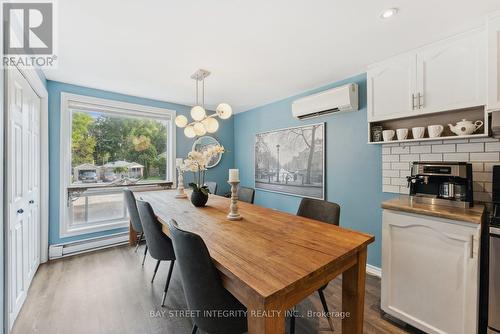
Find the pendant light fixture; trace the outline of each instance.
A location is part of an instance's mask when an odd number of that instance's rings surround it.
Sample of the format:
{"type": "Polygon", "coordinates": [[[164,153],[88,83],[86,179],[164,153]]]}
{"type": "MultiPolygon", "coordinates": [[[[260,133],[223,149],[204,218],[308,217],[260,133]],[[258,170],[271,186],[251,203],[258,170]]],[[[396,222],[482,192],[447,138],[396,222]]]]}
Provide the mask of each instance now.
{"type": "Polygon", "coordinates": [[[207,115],[205,107],[205,88],[204,81],[210,74],[208,70],[198,69],[191,77],[196,83],[196,104],[191,108],[190,115],[193,121],[189,122],[188,118],[183,115],[176,116],[175,123],[178,128],[184,128],[184,133],[186,137],[191,138],[198,136],[202,136],[208,133],[214,133],[219,129],[219,124],[217,117],[224,120],[230,118],[232,114],[232,109],[230,105],[226,103],[221,103],[217,106],[215,114],[207,115]],[[199,100],[199,85],[200,81],[202,86],[201,99],[201,104],[199,100]]]}

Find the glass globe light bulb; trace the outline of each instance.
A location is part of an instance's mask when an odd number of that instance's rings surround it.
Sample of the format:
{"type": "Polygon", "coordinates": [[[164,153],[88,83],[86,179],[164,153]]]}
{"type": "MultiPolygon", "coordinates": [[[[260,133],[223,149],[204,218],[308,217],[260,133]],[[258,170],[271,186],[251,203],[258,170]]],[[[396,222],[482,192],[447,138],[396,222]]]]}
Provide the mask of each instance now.
{"type": "Polygon", "coordinates": [[[232,109],[230,105],[226,103],[221,103],[217,106],[216,111],[217,115],[222,119],[227,119],[231,117],[232,113],[232,109]]]}
{"type": "Polygon", "coordinates": [[[204,108],[200,106],[194,106],[191,110],[190,114],[194,121],[199,121],[203,120],[206,116],[206,112],[204,108]]]}
{"type": "Polygon", "coordinates": [[[188,119],[183,115],[178,115],[175,119],[175,123],[177,127],[184,128],[188,123],[188,119]]]}
{"type": "Polygon", "coordinates": [[[210,117],[205,119],[201,122],[205,127],[206,131],[209,133],[214,133],[218,130],[219,126],[218,120],[212,117],[210,117]]]}
{"type": "Polygon", "coordinates": [[[198,136],[202,136],[202,135],[206,134],[206,130],[204,125],[200,122],[195,122],[193,126],[195,134],[198,136]]]}
{"type": "Polygon", "coordinates": [[[185,136],[189,138],[194,138],[196,135],[195,131],[193,126],[189,125],[190,126],[185,127],[184,132],[185,136]]]}

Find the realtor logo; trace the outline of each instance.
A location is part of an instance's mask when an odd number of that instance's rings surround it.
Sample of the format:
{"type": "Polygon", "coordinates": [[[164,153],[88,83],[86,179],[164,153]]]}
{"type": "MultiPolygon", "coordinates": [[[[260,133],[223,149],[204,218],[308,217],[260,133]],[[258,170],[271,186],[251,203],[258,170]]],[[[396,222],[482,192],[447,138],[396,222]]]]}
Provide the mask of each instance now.
{"type": "Polygon", "coordinates": [[[27,67],[31,66],[44,67],[54,67],[54,61],[57,57],[54,54],[54,6],[53,2],[44,1],[46,2],[3,2],[4,39],[4,49],[3,66],[16,66],[27,67]]]}

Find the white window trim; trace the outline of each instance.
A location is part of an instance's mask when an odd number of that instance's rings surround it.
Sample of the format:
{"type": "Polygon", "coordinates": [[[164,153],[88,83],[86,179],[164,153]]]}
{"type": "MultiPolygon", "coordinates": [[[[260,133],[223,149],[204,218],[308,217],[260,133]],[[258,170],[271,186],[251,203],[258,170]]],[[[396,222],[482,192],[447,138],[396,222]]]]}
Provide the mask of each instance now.
{"type": "Polygon", "coordinates": [[[174,122],[176,111],[174,110],[129,103],[62,92],[61,94],[60,127],[60,179],[59,222],[59,234],[60,238],[74,236],[113,229],[128,226],[128,221],[122,222],[115,222],[85,227],[70,227],[70,221],[68,204],[68,192],[67,188],[70,184],[71,158],[71,115],[70,108],[75,109],[94,111],[101,111],[118,115],[157,117],[170,120],[168,130],[169,135],[167,148],[168,156],[174,157],[169,163],[167,170],[167,180],[173,182],[175,178],[176,134],[176,128],[174,122]]]}

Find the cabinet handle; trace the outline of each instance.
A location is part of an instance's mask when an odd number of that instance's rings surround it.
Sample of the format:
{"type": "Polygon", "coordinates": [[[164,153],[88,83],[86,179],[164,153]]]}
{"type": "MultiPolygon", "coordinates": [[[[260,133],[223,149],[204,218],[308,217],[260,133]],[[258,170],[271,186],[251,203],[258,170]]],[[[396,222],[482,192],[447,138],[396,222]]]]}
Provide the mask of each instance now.
{"type": "Polygon", "coordinates": [[[18,209],[17,212],[19,214],[25,213],[23,212],[25,211],[21,208],[22,209],[18,209]]]}
{"type": "Polygon", "coordinates": [[[420,109],[424,107],[424,95],[420,93],[418,93],[418,108],[420,109]]]}
{"type": "Polygon", "coordinates": [[[30,200],[29,203],[30,204],[34,204],[34,200],[30,200]]]}
{"type": "Polygon", "coordinates": [[[412,93],[412,110],[415,110],[415,95],[416,94],[412,93]]]}

